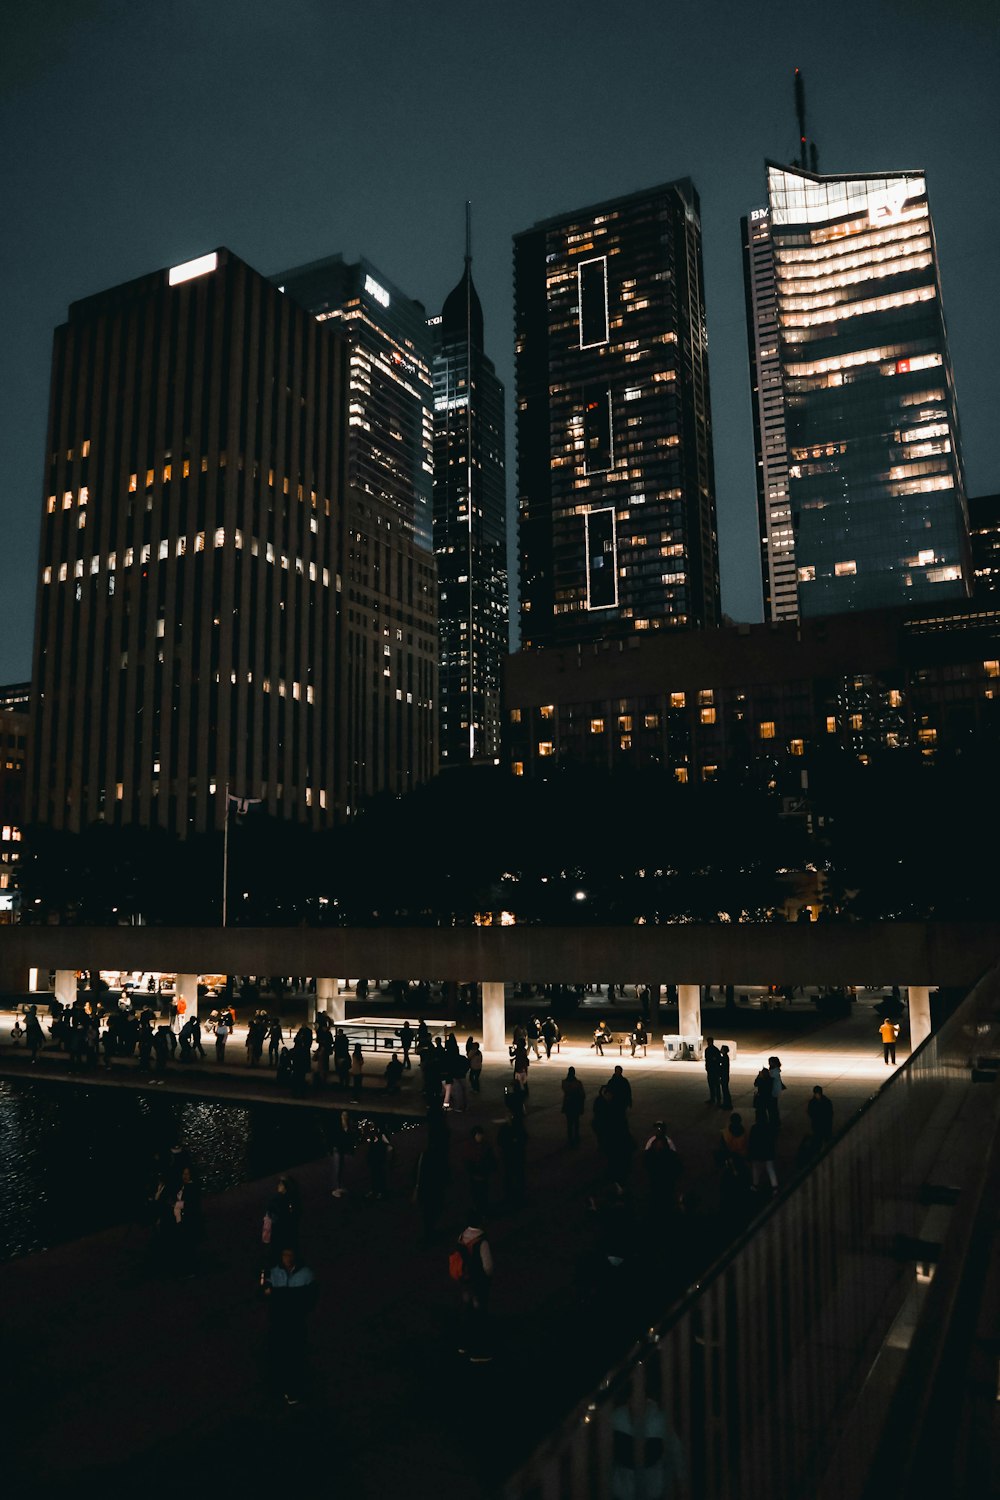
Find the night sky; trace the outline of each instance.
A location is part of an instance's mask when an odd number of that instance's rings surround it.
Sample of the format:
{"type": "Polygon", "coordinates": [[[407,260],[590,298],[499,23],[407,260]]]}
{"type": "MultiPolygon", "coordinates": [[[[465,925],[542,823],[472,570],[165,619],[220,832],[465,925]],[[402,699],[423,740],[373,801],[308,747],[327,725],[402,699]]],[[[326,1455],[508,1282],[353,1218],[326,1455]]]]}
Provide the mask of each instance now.
{"type": "MultiPolygon", "coordinates": [[[[739,215],[764,200],[764,157],[789,160],[797,147],[791,74],[802,68],[821,172],[925,168],[937,234],[971,495],[998,490],[998,250],[1000,246],[1000,10],[994,0],[842,0],[838,6],[787,0],[509,1],[504,3],[302,0],[36,0],[5,6],[0,65],[3,233],[0,237],[0,683],[30,675],[51,334],[73,300],[224,244],[264,274],[331,253],[364,254],[433,314],[462,271],[464,199],[474,200],[474,273],[485,311],[487,346],[512,396],[511,235],[536,219],[688,174],[702,200],[724,609],[736,619],[760,618],[760,587],[739,232],[739,215]]],[[[509,497],[514,499],[513,416],[509,408],[509,497]]]]}

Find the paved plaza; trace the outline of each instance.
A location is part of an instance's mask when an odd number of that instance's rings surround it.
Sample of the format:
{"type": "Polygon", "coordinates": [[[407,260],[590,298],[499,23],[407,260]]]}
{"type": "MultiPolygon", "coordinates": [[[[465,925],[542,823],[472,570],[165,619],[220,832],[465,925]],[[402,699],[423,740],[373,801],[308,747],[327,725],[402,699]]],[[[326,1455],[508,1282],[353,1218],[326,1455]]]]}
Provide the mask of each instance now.
{"type": "MultiPolygon", "coordinates": [[[[363,1163],[347,1198],[331,1198],[329,1162],[292,1163],[303,1197],[302,1247],[322,1286],[312,1325],[309,1395],[291,1410],[273,1396],[265,1372],[265,1308],[259,1296],[260,1222],[271,1182],[250,1183],[206,1202],[207,1238],[195,1276],[181,1279],[151,1260],[145,1231],[126,1225],[1,1266],[6,1369],[16,1371],[14,1456],[22,1492],[55,1494],[84,1479],[145,1493],[194,1487],[298,1488],[320,1474],[343,1494],[429,1496],[459,1487],[463,1496],[485,1496],[666,1309],[673,1293],[696,1278],[718,1250],[716,1145],[725,1114],[707,1103],[705,1072],[697,1063],[667,1063],[659,1044],[644,1058],[593,1055],[590,1010],[568,1023],[561,1053],[531,1067],[526,1201],[519,1210],[491,1209],[488,1228],[496,1264],[492,1311],[495,1360],[473,1367],[457,1355],[457,1307],[446,1259],[468,1207],[462,1153],[472,1125],[482,1123],[491,1137],[505,1116],[502,1091],[510,1072],[506,1055],[487,1055],[482,1094],[450,1119],[452,1182],[438,1238],[423,1245],[411,1188],[423,1128],[397,1134],[389,1197],[369,1200],[363,1163]],[[682,1156],[688,1208],[676,1221],[670,1245],[642,1244],[618,1288],[595,1295],[589,1271],[598,1250],[593,1195],[600,1197],[605,1177],[588,1120],[596,1091],[620,1060],[634,1091],[631,1131],[641,1146],[655,1119],[665,1120],[682,1156]],[[588,1095],[580,1151],[566,1149],[559,1083],[572,1063],[588,1095]]],[[[813,1084],[821,1083],[833,1102],[838,1127],[886,1081],[875,1006],[867,1002],[839,1023],[823,1023],[808,1009],[742,1014],[739,1031],[727,1032],[721,1010],[705,1009],[705,1032],[738,1041],[732,1076],[733,1107],[752,1121],[752,1080],[767,1055],[780,1055],[786,1084],[777,1162],[781,1182],[792,1176],[813,1084]]],[[[249,1070],[237,1035],[228,1066],[172,1067],[159,1090],[244,1099],[281,1098],[267,1069],[249,1070]]],[[[66,1059],[45,1052],[36,1070],[9,1044],[10,1015],[0,1019],[0,1066],[8,1076],[65,1076],[66,1059]]],[[[361,1103],[364,1111],[423,1115],[416,1068],[397,1100],[368,1085],[361,1103]]],[[[100,1087],[150,1086],[123,1065],[85,1080],[100,1087]]],[[[644,1224],[646,1185],[635,1163],[630,1184],[637,1226],[644,1224]]],[[[909,1056],[904,1017],[898,1060],[909,1056]]]]}

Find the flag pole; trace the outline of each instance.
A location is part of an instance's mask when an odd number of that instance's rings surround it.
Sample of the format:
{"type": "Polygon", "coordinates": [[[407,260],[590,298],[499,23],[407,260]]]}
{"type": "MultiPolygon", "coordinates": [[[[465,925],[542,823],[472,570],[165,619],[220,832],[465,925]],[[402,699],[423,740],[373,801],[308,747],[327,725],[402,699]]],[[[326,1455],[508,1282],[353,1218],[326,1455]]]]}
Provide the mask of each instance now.
{"type": "Polygon", "coordinates": [[[222,898],[222,927],[225,928],[227,924],[228,859],[229,825],[229,784],[227,781],[225,789],[223,863],[222,898]]]}

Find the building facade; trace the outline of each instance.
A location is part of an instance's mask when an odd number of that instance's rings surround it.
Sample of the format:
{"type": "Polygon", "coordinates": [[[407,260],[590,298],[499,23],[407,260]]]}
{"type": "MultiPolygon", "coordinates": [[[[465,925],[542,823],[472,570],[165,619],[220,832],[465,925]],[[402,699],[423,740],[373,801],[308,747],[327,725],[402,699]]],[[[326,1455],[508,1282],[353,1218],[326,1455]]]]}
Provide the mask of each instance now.
{"type": "Polygon", "coordinates": [[[434,548],[438,577],[439,643],[439,751],[442,768],[472,761],[495,761],[501,752],[500,704],[502,664],[508,648],[508,597],[506,551],[505,392],[484,349],[483,314],[471,275],[471,256],[467,251],[464,275],[446,299],[440,316],[429,321],[434,342],[434,548]]]}
{"type": "Polygon", "coordinates": [[[344,718],[344,808],[349,815],[368,797],[384,789],[403,794],[434,775],[438,767],[437,581],[432,543],[433,451],[431,343],[424,307],[407,296],[365,259],[349,264],[339,254],[270,278],[319,323],[341,330],[349,345],[348,476],[341,611],[343,692],[349,709],[344,718]]]}
{"type": "MultiPolygon", "coordinates": [[[[776,291],[777,325],[799,613],[812,616],[967,596],[970,589],[968,523],[955,389],[945,330],[936,251],[925,180],[919,171],[827,177],[772,163],[768,165],[768,220],[776,291]]],[[[769,352],[775,341],[761,323],[760,344],[769,352]]]]}
{"type": "Polygon", "coordinates": [[[757,207],[741,220],[751,395],[764,619],[771,620],[792,619],[798,616],[797,575],[790,503],[784,396],[778,337],[777,287],[769,208],[757,207]]]}
{"type": "Polygon", "coordinates": [[[602,643],[585,648],[519,653],[508,658],[505,671],[508,763],[514,775],[546,775],[560,762],[617,769],[657,766],[678,782],[709,781],[727,773],[755,768],[769,777],[800,770],[812,755],[836,750],[864,761],[909,748],[930,759],[940,753],[1000,742],[1000,608],[961,601],[937,610],[929,605],[763,625],[728,626],[717,631],[602,643]]]}
{"type": "Polygon", "coordinates": [[[26,812],[25,794],[30,722],[30,683],[0,686],[0,924],[12,920],[16,907],[16,866],[19,859],[26,812]]]}
{"type": "Polygon", "coordinates": [[[540,222],[514,239],[517,439],[521,633],[525,648],[597,640],[663,628],[715,626],[720,617],[711,415],[698,195],[686,179],[540,222]]]}
{"type": "Polygon", "coordinates": [[[1000,495],[995,494],[969,498],[969,512],[974,594],[977,598],[1000,595],[1000,495]]]}
{"type": "Polygon", "coordinates": [[[222,825],[226,792],[260,799],[270,813],[320,827],[335,818],[343,773],[337,705],[337,593],[344,545],[347,349],[344,340],[319,326],[230,251],[221,250],[76,303],[55,336],[34,661],[35,719],[28,796],[32,821],[76,831],[96,820],[159,826],[184,834],[222,825]]]}
{"type": "Polygon", "coordinates": [[[432,550],[433,398],[431,371],[431,342],[423,306],[400,291],[384,274],[363,258],[351,264],[337,255],[275,275],[271,279],[291,298],[322,322],[331,321],[344,330],[350,345],[350,412],[349,479],[351,487],[394,515],[405,534],[427,553],[432,550]]]}

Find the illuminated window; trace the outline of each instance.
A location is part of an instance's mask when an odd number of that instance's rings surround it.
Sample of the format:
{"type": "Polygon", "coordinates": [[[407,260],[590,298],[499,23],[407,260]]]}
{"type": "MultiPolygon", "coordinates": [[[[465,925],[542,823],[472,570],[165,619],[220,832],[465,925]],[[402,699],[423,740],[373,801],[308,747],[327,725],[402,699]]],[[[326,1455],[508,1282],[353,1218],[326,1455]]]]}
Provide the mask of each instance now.
{"type": "Polygon", "coordinates": [[[56,495],[52,495],[48,497],[47,506],[47,512],[52,515],[55,512],[57,505],[56,495]]]}
{"type": "Polygon", "coordinates": [[[515,761],[512,766],[513,774],[516,776],[523,776],[524,772],[524,766],[522,761],[515,761]]]}
{"type": "Polygon", "coordinates": [[[554,716],[554,705],[546,705],[539,708],[539,714],[542,720],[551,720],[554,716]]]}
{"type": "Polygon", "coordinates": [[[703,781],[709,781],[715,779],[718,767],[715,765],[707,765],[702,767],[701,775],[703,781]]]}
{"type": "Polygon", "coordinates": [[[698,694],[698,701],[700,705],[712,705],[714,702],[714,694],[713,690],[700,690],[698,694]]]}
{"type": "Polygon", "coordinates": [[[899,690],[893,689],[889,691],[888,698],[889,706],[895,708],[901,707],[902,701],[902,694],[899,690]]]}
{"type": "Polygon", "coordinates": [[[984,667],[985,675],[990,678],[1000,677],[1000,661],[996,660],[989,660],[984,662],[984,667]]]}
{"type": "Polygon", "coordinates": [[[933,728],[927,728],[918,730],[918,739],[921,745],[932,745],[936,743],[937,739],[937,730],[933,728]]]}
{"type": "Polygon", "coordinates": [[[670,695],[670,707],[676,709],[683,709],[686,705],[686,696],[684,692],[672,692],[670,695]]]}
{"type": "Polygon", "coordinates": [[[759,726],[759,734],[761,739],[769,740],[775,738],[775,721],[762,721],[759,726]]]}
{"type": "Polygon", "coordinates": [[[659,716],[656,714],[646,714],[644,717],[644,728],[654,730],[659,727],[659,716]]]}
{"type": "Polygon", "coordinates": [[[522,718],[522,712],[520,708],[515,708],[510,710],[510,723],[520,723],[522,718]]]}
{"type": "Polygon", "coordinates": [[[681,766],[675,768],[674,773],[676,781],[681,784],[686,784],[689,778],[688,767],[681,766]]]}
{"type": "Polygon", "coordinates": [[[627,751],[631,749],[632,745],[632,738],[631,734],[621,734],[619,741],[619,748],[623,751],[627,751]]]}
{"type": "Polygon", "coordinates": [[[604,732],[605,722],[603,718],[592,718],[590,721],[590,732],[593,734],[599,734],[604,732]]]}
{"type": "Polygon", "coordinates": [[[554,746],[552,742],[539,741],[538,744],[538,756],[543,757],[553,756],[554,752],[554,746]]]}
{"type": "Polygon", "coordinates": [[[826,731],[829,733],[835,733],[837,730],[837,724],[835,716],[826,716],[826,731]]]}
{"type": "Polygon", "coordinates": [[[632,731],[632,715],[620,715],[618,719],[618,727],[620,732],[629,733],[632,731]]]}
{"type": "Polygon", "coordinates": [[[154,482],[155,472],[152,468],[146,470],[145,487],[147,488],[151,488],[154,482]]]}
{"type": "Polygon", "coordinates": [[[804,752],[804,741],[801,739],[792,739],[789,744],[790,753],[794,756],[801,756],[804,752]]]}
{"type": "Polygon", "coordinates": [[[716,721],[716,711],[714,707],[702,708],[700,711],[700,722],[707,725],[713,725],[716,721]]]}
{"type": "Polygon", "coordinates": [[[128,489],[131,494],[137,491],[137,474],[134,473],[129,476],[128,489]]]}
{"type": "Polygon", "coordinates": [[[850,561],[844,561],[835,563],[834,571],[836,576],[851,576],[857,573],[856,561],[850,561]]]}
{"type": "Polygon", "coordinates": [[[158,559],[163,560],[168,557],[169,547],[169,542],[167,539],[163,539],[159,542],[158,549],[158,559]]]}
{"type": "Polygon", "coordinates": [[[851,729],[855,731],[860,731],[863,726],[863,716],[859,713],[854,713],[849,716],[849,721],[851,729]]]}
{"type": "Polygon", "coordinates": [[[816,572],[814,564],[798,568],[798,582],[815,581],[816,572]]]}

